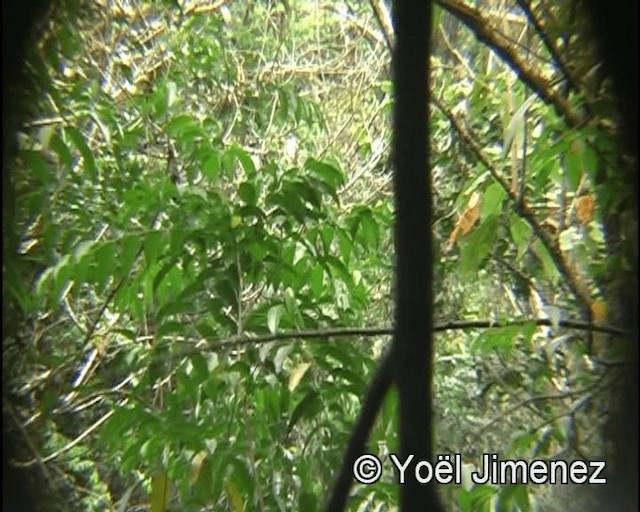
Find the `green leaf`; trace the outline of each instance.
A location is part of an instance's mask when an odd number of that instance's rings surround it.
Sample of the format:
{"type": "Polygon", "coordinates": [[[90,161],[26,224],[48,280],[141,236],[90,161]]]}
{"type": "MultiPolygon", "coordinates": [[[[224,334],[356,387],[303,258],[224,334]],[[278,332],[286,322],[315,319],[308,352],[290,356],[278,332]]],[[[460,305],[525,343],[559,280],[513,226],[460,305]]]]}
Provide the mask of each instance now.
{"type": "Polygon", "coordinates": [[[47,186],[55,181],[55,177],[49,169],[45,161],[42,157],[39,152],[33,151],[25,151],[20,152],[20,157],[25,160],[28,166],[43,186],[47,186]]]}
{"type": "Polygon", "coordinates": [[[324,182],[334,194],[338,188],[344,184],[344,175],[339,169],[327,162],[310,159],[304,163],[304,168],[309,170],[324,182]]]}
{"type": "Polygon", "coordinates": [[[204,338],[212,339],[216,338],[218,334],[215,328],[206,321],[202,321],[195,325],[198,334],[204,338]]]}
{"type": "Polygon", "coordinates": [[[74,251],[74,261],[77,262],[85,256],[90,253],[91,250],[94,246],[94,242],[92,239],[87,241],[83,241],[79,243],[76,247],[74,251]]]}
{"type": "Polygon", "coordinates": [[[342,261],[335,256],[329,254],[323,256],[319,261],[324,262],[329,266],[329,272],[333,278],[340,278],[343,282],[349,286],[353,286],[353,280],[351,274],[348,269],[342,261]]]}
{"type": "Polygon", "coordinates": [[[324,289],[324,268],[320,265],[314,265],[311,272],[310,279],[310,284],[312,292],[314,296],[319,297],[322,293],[324,289]]]}
{"type": "Polygon", "coordinates": [[[62,293],[66,288],[72,276],[71,267],[71,258],[66,254],[55,267],[53,275],[53,286],[51,298],[53,303],[51,305],[54,309],[62,297],[62,293]]]}
{"type": "Polygon", "coordinates": [[[503,148],[501,156],[501,161],[505,158],[511,148],[516,135],[523,130],[526,112],[538,96],[535,94],[531,94],[528,99],[523,102],[523,103],[513,116],[504,133],[503,144],[503,148]]]}
{"type": "Polygon", "coordinates": [[[238,192],[239,197],[248,205],[256,205],[257,201],[257,191],[255,186],[248,182],[244,182],[239,185],[238,192]]]}
{"type": "Polygon", "coordinates": [[[65,132],[73,142],[83,157],[84,167],[88,174],[90,179],[95,183],[96,183],[98,177],[98,173],[92,151],[87,144],[84,135],[75,127],[70,126],[65,128],[65,132]]]}
{"type": "Polygon", "coordinates": [[[302,491],[299,497],[297,509],[299,510],[311,512],[318,510],[318,499],[315,494],[308,491],[302,491]]]}
{"type": "Polygon", "coordinates": [[[174,333],[179,334],[183,334],[185,330],[185,327],[183,323],[176,321],[165,321],[157,328],[156,335],[159,339],[169,334],[174,333]]]}
{"type": "Polygon", "coordinates": [[[526,485],[509,485],[501,486],[499,496],[498,505],[500,510],[514,510],[514,504],[518,512],[529,512],[532,510],[526,485]]]}
{"type": "Polygon", "coordinates": [[[483,222],[465,238],[461,244],[460,263],[460,270],[462,274],[467,275],[476,272],[492,248],[497,235],[497,229],[499,222],[499,217],[494,215],[488,218],[483,222]]]}
{"type": "Polygon", "coordinates": [[[197,353],[189,355],[189,360],[192,365],[192,376],[194,380],[198,383],[204,382],[205,380],[209,378],[209,372],[207,360],[205,358],[202,354],[197,353]]]}
{"type": "Polygon", "coordinates": [[[289,105],[288,92],[282,89],[278,89],[277,94],[278,92],[278,96],[280,107],[279,112],[279,116],[285,121],[288,117],[289,109],[289,105]]]}
{"type": "Polygon", "coordinates": [[[499,491],[496,487],[484,484],[482,485],[475,485],[468,494],[469,498],[467,507],[468,512],[475,512],[484,511],[488,512],[494,508],[490,505],[499,491]]]}
{"type": "Polygon", "coordinates": [[[287,426],[287,433],[289,433],[301,419],[305,418],[309,419],[316,415],[321,410],[322,406],[318,393],[316,391],[312,390],[305,395],[295,407],[287,426]]]}
{"type": "Polygon", "coordinates": [[[540,240],[535,240],[531,247],[532,247],[532,252],[536,255],[543,265],[544,272],[547,278],[554,284],[558,283],[561,276],[551,255],[549,252],[540,240]]]}
{"type": "Polygon", "coordinates": [[[103,288],[108,279],[113,273],[115,266],[115,244],[111,242],[104,243],[96,249],[95,258],[96,263],[95,274],[95,278],[98,285],[103,288]]]}
{"type": "Polygon", "coordinates": [[[123,246],[120,253],[119,260],[120,267],[119,272],[122,277],[127,276],[130,272],[135,262],[137,256],[141,248],[141,239],[139,235],[129,235],[123,238],[123,246]]]}
{"type": "Polygon", "coordinates": [[[521,327],[521,334],[523,338],[523,345],[528,346],[531,342],[532,338],[538,328],[535,321],[532,321],[525,324],[521,327]]]}
{"type": "Polygon", "coordinates": [[[378,225],[373,216],[371,210],[368,209],[363,211],[360,217],[360,233],[365,242],[363,246],[368,249],[372,249],[374,250],[380,246],[380,234],[378,225]]]}
{"type": "Polygon", "coordinates": [[[147,266],[151,266],[157,259],[159,252],[160,254],[161,247],[165,244],[163,233],[159,231],[150,231],[145,238],[143,249],[147,266]]]}
{"type": "Polygon", "coordinates": [[[63,140],[58,134],[54,134],[50,141],[50,146],[56,153],[60,159],[60,163],[68,169],[71,169],[73,158],[71,153],[67,145],[63,140]]]}
{"type": "Polygon", "coordinates": [[[496,215],[500,213],[503,200],[506,196],[506,192],[500,184],[494,182],[488,186],[483,195],[481,206],[481,218],[486,219],[492,215],[496,215]]]}
{"type": "Polygon", "coordinates": [[[170,230],[169,239],[169,250],[171,255],[175,257],[183,254],[185,241],[189,233],[189,232],[184,229],[179,228],[170,230]]]}
{"type": "Polygon", "coordinates": [[[159,322],[163,319],[172,315],[187,314],[191,313],[193,310],[193,304],[190,302],[175,301],[177,302],[171,302],[158,309],[155,316],[156,321],[159,322]]]}
{"type": "Polygon", "coordinates": [[[349,264],[353,246],[352,240],[348,237],[347,233],[342,230],[338,231],[338,245],[340,249],[340,255],[345,264],[347,265],[349,264]]]}
{"type": "Polygon", "coordinates": [[[510,353],[521,330],[521,326],[507,326],[486,331],[480,334],[472,344],[471,349],[471,353],[488,354],[497,351],[502,354],[506,355],[510,353]]]}
{"type": "Polygon", "coordinates": [[[137,340],[137,336],[136,332],[129,329],[125,329],[120,328],[116,329],[113,329],[111,332],[118,334],[126,338],[131,341],[135,341],[137,340]]]}
{"type": "Polygon", "coordinates": [[[578,188],[584,171],[583,160],[583,155],[584,143],[579,139],[573,139],[568,145],[567,152],[564,159],[566,172],[566,179],[570,192],[576,192],[578,188]]]}
{"type": "Polygon", "coordinates": [[[238,146],[231,146],[225,153],[224,157],[227,162],[231,163],[233,160],[237,160],[241,165],[245,172],[248,178],[252,178],[255,176],[256,172],[255,166],[252,159],[249,154],[238,146]]]}
{"type": "Polygon", "coordinates": [[[73,279],[75,283],[81,283],[86,282],[89,270],[89,267],[93,261],[92,256],[92,250],[94,246],[94,241],[83,241],[75,248],[73,255],[73,259],[75,266],[73,272],[73,279]]]}
{"type": "Polygon", "coordinates": [[[165,126],[165,131],[169,136],[179,138],[187,132],[199,129],[200,123],[190,115],[182,114],[172,118],[165,126]]]}
{"type": "Polygon", "coordinates": [[[321,196],[316,188],[311,183],[304,181],[296,181],[287,183],[283,188],[284,195],[292,195],[298,198],[300,203],[307,214],[310,213],[306,204],[299,200],[302,199],[311,206],[316,209],[320,209],[322,202],[321,196]]]}
{"type": "Polygon", "coordinates": [[[272,334],[276,334],[284,309],[284,305],[276,305],[268,309],[267,316],[267,325],[269,330],[272,334]]]}
{"type": "Polygon", "coordinates": [[[532,240],[532,235],[533,231],[531,227],[527,222],[517,215],[513,214],[510,218],[510,229],[512,238],[516,246],[518,254],[517,259],[520,260],[526,251],[527,251],[532,240]]]}
{"type": "Polygon", "coordinates": [[[168,262],[161,267],[159,271],[155,274],[154,279],[152,285],[152,292],[155,294],[163,280],[172,269],[177,265],[178,257],[176,256],[168,262]]]}

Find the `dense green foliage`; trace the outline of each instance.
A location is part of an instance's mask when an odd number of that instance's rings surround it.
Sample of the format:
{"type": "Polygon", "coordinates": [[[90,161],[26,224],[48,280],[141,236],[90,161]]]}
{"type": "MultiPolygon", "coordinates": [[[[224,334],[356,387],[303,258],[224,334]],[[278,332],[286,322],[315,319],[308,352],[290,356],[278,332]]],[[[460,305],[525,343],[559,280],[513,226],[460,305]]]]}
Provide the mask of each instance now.
{"type": "MultiPolygon", "coordinates": [[[[50,486],[68,497],[63,510],[130,510],[147,503],[160,512],[167,497],[171,510],[318,510],[331,483],[374,364],[386,345],[392,305],[392,255],[388,116],[392,104],[387,37],[368,4],[239,1],[229,4],[92,3],[56,10],[29,57],[30,115],[21,128],[12,177],[16,235],[7,239],[17,255],[4,264],[5,326],[12,334],[3,345],[4,377],[17,397],[16,419],[25,435],[24,464],[47,467],[50,486]]],[[[615,324],[613,296],[618,270],[627,267],[628,189],[613,170],[628,164],[615,145],[616,126],[609,81],[587,81],[599,68],[585,23],[565,6],[547,2],[533,6],[564,67],[560,65],[525,13],[490,2],[470,15],[495,35],[480,42],[451,12],[467,12],[461,3],[446,0],[434,26],[432,133],[436,254],[436,316],[442,324],[436,339],[437,451],[462,454],[466,475],[485,452],[526,459],[605,457],[601,427],[608,411],[603,397],[614,376],[615,336],[561,328],[562,320],[615,324]],[[489,321],[493,327],[465,326],[464,321],[489,321]]],[[[537,486],[465,485],[443,487],[445,499],[465,511],[533,509],[535,500],[549,510],[555,491],[537,486]]],[[[389,464],[380,484],[355,487],[352,510],[393,510],[397,494],[389,464]]],[[[384,456],[397,448],[395,395],[389,396],[370,443],[370,452],[384,456]]]]}

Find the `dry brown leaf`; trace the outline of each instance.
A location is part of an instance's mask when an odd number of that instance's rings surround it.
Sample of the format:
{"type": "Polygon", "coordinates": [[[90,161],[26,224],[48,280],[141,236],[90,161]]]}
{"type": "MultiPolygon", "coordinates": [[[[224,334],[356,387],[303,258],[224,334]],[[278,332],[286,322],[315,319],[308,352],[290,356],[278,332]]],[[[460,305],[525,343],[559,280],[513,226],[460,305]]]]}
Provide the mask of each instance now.
{"type": "Polygon", "coordinates": [[[595,202],[591,195],[587,194],[580,197],[576,200],[576,211],[578,222],[583,226],[588,224],[592,220],[595,207],[595,202]]]}
{"type": "Polygon", "coordinates": [[[592,323],[596,325],[604,325],[607,319],[607,315],[606,304],[600,300],[595,300],[591,305],[592,323]]]}
{"type": "Polygon", "coordinates": [[[479,219],[480,207],[480,195],[478,192],[474,192],[471,196],[466,208],[462,215],[459,218],[449,238],[449,243],[451,246],[455,244],[460,234],[467,235],[479,219]]]}
{"type": "MultiPolygon", "coordinates": [[[[591,322],[595,325],[605,325],[607,321],[607,308],[605,302],[601,300],[596,300],[592,302],[590,307],[591,311],[591,322]]],[[[601,333],[593,333],[591,350],[593,355],[597,357],[602,357],[606,352],[606,336],[601,333]]]]}

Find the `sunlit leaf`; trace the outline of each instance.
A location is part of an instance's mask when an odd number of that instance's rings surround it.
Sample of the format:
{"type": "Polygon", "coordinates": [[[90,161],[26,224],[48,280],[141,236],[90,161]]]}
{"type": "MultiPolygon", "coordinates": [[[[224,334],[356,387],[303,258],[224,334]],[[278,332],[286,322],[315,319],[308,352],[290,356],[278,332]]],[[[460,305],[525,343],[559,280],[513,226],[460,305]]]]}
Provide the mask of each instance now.
{"type": "Polygon", "coordinates": [[[510,150],[517,133],[523,130],[526,112],[538,96],[535,94],[531,94],[523,103],[513,116],[508,125],[504,133],[502,154],[500,159],[504,159],[510,150]]]}
{"type": "Polygon", "coordinates": [[[306,373],[311,366],[311,363],[301,363],[294,368],[291,372],[289,377],[288,386],[289,391],[292,392],[295,390],[306,373]]]}
{"type": "Polygon", "coordinates": [[[284,312],[284,308],[281,304],[270,307],[267,313],[267,326],[270,332],[274,335],[278,330],[280,320],[284,312]]]}

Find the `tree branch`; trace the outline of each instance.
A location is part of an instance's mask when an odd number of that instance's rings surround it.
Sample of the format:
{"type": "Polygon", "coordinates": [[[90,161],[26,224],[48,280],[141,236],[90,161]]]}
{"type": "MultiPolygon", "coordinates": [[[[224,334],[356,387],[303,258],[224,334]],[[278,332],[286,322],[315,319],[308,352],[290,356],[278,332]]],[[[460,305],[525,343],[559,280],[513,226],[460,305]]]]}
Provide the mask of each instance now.
{"type": "Polygon", "coordinates": [[[457,0],[437,0],[438,4],[462,22],[474,33],[478,40],[484,43],[501,57],[504,61],[519,77],[522,81],[530,87],[543,102],[553,106],[559,116],[563,117],[569,127],[574,128],[582,124],[585,120],[581,115],[574,111],[569,103],[563,96],[553,89],[552,83],[534,71],[528,63],[518,55],[518,51],[496,28],[492,26],[490,20],[482,15],[480,10],[467,6],[457,0]]]}
{"type": "Polygon", "coordinates": [[[326,512],[332,512],[345,510],[346,505],[353,478],[353,465],[358,457],[365,452],[366,443],[375,420],[392,382],[392,359],[390,351],[385,356],[378,368],[367,393],[359,416],[354,427],[345,453],[340,471],[336,479],[329,499],[325,508],[326,512]]]}
{"type": "Polygon", "coordinates": [[[550,254],[558,270],[564,277],[570,289],[578,302],[579,307],[588,315],[590,315],[591,297],[588,287],[577,272],[569,263],[564,256],[558,242],[542,227],[528,203],[524,198],[520,199],[494,165],[485,157],[479,144],[471,135],[453,113],[436,97],[431,97],[432,101],[435,105],[449,120],[463,142],[470,148],[481,163],[489,172],[492,177],[503,189],[510,199],[517,214],[530,225],[534,233],[550,254]]]}

